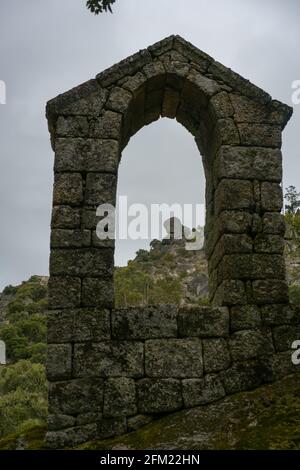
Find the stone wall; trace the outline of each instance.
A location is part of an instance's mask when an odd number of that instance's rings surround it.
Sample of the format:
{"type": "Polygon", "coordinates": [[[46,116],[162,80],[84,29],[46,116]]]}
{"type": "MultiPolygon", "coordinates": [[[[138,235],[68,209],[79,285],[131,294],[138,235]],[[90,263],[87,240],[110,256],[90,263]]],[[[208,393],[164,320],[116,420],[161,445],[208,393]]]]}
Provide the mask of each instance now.
{"type": "Polygon", "coordinates": [[[165,412],[219,398],[224,394],[254,387],[291,371],[290,340],[300,336],[299,328],[291,326],[298,316],[290,309],[283,254],[282,174],[281,134],[292,113],[292,109],[270,97],[267,93],[213,59],[178,36],[172,36],[118,63],[89,81],[49,102],[47,106],[47,116],[55,155],[49,291],[48,340],[49,419],[48,445],[54,447],[80,442],[88,438],[107,437],[132,429],[150,419],[148,415],[165,412]],[[205,249],[208,261],[211,308],[177,312],[174,307],[166,306],[139,310],[115,311],[113,282],[114,260],[114,241],[99,240],[96,235],[98,204],[116,202],[118,167],[123,149],[137,130],[162,117],[175,118],[193,135],[202,157],[206,180],[206,210],[205,249]]]}
{"type": "Polygon", "coordinates": [[[81,312],[74,310],[73,328],[61,332],[52,322],[48,332],[50,344],[48,360],[48,377],[50,381],[49,424],[47,442],[50,447],[63,447],[91,439],[103,439],[137,429],[159,416],[185,408],[199,406],[219,400],[227,395],[257,387],[274,381],[300,369],[291,362],[292,342],[300,336],[300,309],[278,305],[274,308],[250,306],[230,309],[226,308],[198,307],[179,309],[171,305],[133,308],[108,311],[86,312],[84,318],[75,320],[81,312]],[[64,357],[64,363],[57,367],[57,354],[64,357]],[[72,349],[69,341],[74,341],[72,349]]]}

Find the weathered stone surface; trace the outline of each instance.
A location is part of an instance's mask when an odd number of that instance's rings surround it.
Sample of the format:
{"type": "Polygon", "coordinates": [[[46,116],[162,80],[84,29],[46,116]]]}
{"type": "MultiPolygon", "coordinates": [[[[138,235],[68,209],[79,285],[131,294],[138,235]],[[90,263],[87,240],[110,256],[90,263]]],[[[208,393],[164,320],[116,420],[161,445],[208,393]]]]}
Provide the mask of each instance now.
{"type": "Polygon", "coordinates": [[[213,60],[209,55],[200,50],[189,42],[185,40],[177,34],[174,38],[173,46],[175,50],[179,52],[197,65],[199,69],[204,72],[206,71],[209,65],[213,60]]]}
{"type": "Polygon", "coordinates": [[[154,419],[151,417],[153,416],[140,414],[135,416],[127,418],[127,426],[128,432],[132,432],[137,430],[148,424],[154,419]]]}
{"type": "Polygon", "coordinates": [[[237,280],[225,280],[219,285],[213,298],[213,302],[212,302],[214,306],[223,306],[242,305],[246,304],[247,300],[245,286],[244,282],[237,280]]]}
{"type": "Polygon", "coordinates": [[[126,422],[126,418],[102,418],[97,424],[97,433],[96,435],[98,439],[106,439],[113,436],[120,435],[125,433],[127,429],[126,422]]]}
{"type": "Polygon", "coordinates": [[[147,81],[148,90],[150,91],[154,89],[161,88],[161,86],[165,84],[165,69],[163,63],[159,60],[157,60],[152,62],[145,65],[142,70],[144,74],[148,80],[147,81]]]}
{"type": "Polygon", "coordinates": [[[88,173],[86,180],[86,187],[85,200],[86,204],[92,205],[109,204],[115,206],[116,200],[116,188],[117,180],[115,176],[110,174],[102,173],[88,173]]]}
{"type": "Polygon", "coordinates": [[[283,200],[282,189],[280,185],[275,183],[263,182],[261,185],[261,200],[262,210],[267,212],[270,211],[276,211],[280,212],[282,208],[283,200]]]}
{"type": "Polygon", "coordinates": [[[80,209],[68,206],[60,205],[53,207],[52,214],[51,227],[54,229],[74,229],[80,227],[80,209]]]}
{"type": "Polygon", "coordinates": [[[52,276],[49,280],[48,285],[48,304],[49,308],[54,309],[61,308],[76,307],[80,306],[81,300],[81,279],[67,276],[59,277],[52,276]]]}
{"type": "Polygon", "coordinates": [[[145,371],[147,376],[152,377],[164,378],[167,377],[177,378],[194,377],[201,377],[203,373],[202,345],[199,339],[193,338],[195,339],[169,339],[149,340],[145,342],[145,371]]]}
{"type": "Polygon", "coordinates": [[[137,405],[136,394],[135,381],[132,379],[123,377],[119,378],[111,378],[105,381],[104,396],[104,404],[103,413],[104,417],[121,417],[133,415],[137,413],[137,405]]]}
{"type": "Polygon", "coordinates": [[[282,143],[281,136],[281,129],[279,126],[275,126],[267,124],[239,123],[238,126],[239,133],[242,145],[257,146],[261,146],[275,148],[280,148],[282,143]]]}
{"type": "Polygon", "coordinates": [[[225,211],[220,214],[218,221],[220,224],[220,230],[224,233],[248,233],[250,229],[252,222],[252,216],[249,212],[239,211],[225,211]]]}
{"type": "Polygon", "coordinates": [[[272,377],[272,372],[271,368],[264,359],[259,360],[248,360],[245,362],[238,362],[234,364],[231,368],[221,373],[221,376],[224,387],[227,394],[236,393],[245,390],[250,390],[255,388],[266,382],[269,382],[272,377]]]}
{"type": "Polygon", "coordinates": [[[274,212],[269,212],[271,213],[265,213],[262,220],[263,228],[263,232],[267,234],[275,234],[284,235],[285,231],[285,222],[283,214],[278,213],[274,212]]]}
{"type": "Polygon", "coordinates": [[[273,328],[273,334],[275,347],[277,352],[281,352],[289,350],[293,351],[292,350],[292,343],[295,341],[300,339],[300,325],[295,325],[291,326],[278,326],[273,328]]]}
{"type": "Polygon", "coordinates": [[[96,138],[107,139],[112,139],[119,140],[121,135],[121,130],[122,114],[107,110],[103,114],[103,115],[93,122],[91,126],[90,133],[90,137],[96,138]]]}
{"type": "Polygon", "coordinates": [[[54,310],[48,311],[47,316],[47,340],[49,344],[53,343],[71,343],[73,336],[73,309],[64,309],[62,310],[54,310]]]}
{"type": "Polygon", "coordinates": [[[110,280],[101,278],[87,278],[82,279],[82,302],[83,306],[92,307],[103,307],[110,308],[113,306],[114,296],[114,292],[113,279],[110,280]]]}
{"type": "Polygon", "coordinates": [[[50,257],[50,273],[54,276],[66,275],[73,276],[108,276],[112,275],[113,267],[113,250],[109,249],[102,249],[94,248],[92,249],[52,249],[50,257]]]}
{"type": "Polygon", "coordinates": [[[235,332],[235,331],[251,329],[255,329],[260,327],[262,323],[260,309],[255,305],[244,305],[246,306],[232,307],[230,313],[230,321],[231,331],[235,332]]]}
{"type": "Polygon", "coordinates": [[[148,91],[145,100],[144,121],[145,125],[147,125],[159,119],[160,115],[161,115],[162,105],[164,94],[163,89],[155,89],[151,91],[148,91]]]}
{"type": "Polygon", "coordinates": [[[231,210],[250,209],[254,207],[254,202],[253,187],[251,181],[241,180],[225,179],[220,182],[216,191],[215,202],[215,209],[218,214],[224,210],[231,210]]]}
{"type": "Polygon", "coordinates": [[[134,54],[129,58],[123,60],[97,75],[96,78],[102,87],[107,87],[128,75],[134,75],[138,71],[146,64],[152,61],[152,57],[148,50],[142,50],[135,54],[134,54]]]}
{"type": "Polygon", "coordinates": [[[173,305],[161,305],[157,306],[151,306],[139,308],[138,307],[126,309],[115,309],[112,313],[112,332],[114,338],[121,339],[141,339],[164,338],[171,338],[177,336],[177,308],[173,305]]]}
{"type": "Polygon", "coordinates": [[[184,337],[198,337],[203,338],[228,336],[229,330],[229,314],[227,308],[194,307],[190,308],[186,307],[179,310],[178,321],[179,336],[184,337]]]}
{"type": "Polygon", "coordinates": [[[273,355],[268,358],[267,362],[272,372],[272,381],[278,380],[289,375],[300,371],[300,365],[293,364],[292,359],[292,352],[294,351],[288,350],[290,351],[281,352],[273,355]]]}
{"type": "Polygon", "coordinates": [[[138,378],[144,376],[144,350],[143,343],[139,342],[121,341],[106,341],[108,342],[75,344],[74,351],[74,375],[77,377],[91,376],[96,377],[112,377],[125,376],[134,378],[138,378]]]}
{"type": "Polygon", "coordinates": [[[228,96],[228,93],[221,91],[221,92],[212,97],[209,103],[209,111],[214,119],[219,119],[223,118],[232,117],[233,115],[233,108],[228,96]]]}
{"type": "Polygon", "coordinates": [[[203,350],[204,372],[207,373],[217,372],[229,367],[231,360],[228,348],[227,343],[223,338],[216,339],[203,339],[203,350]]]}
{"type": "MultiPolygon", "coordinates": [[[[92,233],[92,245],[93,247],[104,248],[115,248],[115,239],[113,239],[111,238],[112,230],[111,231],[108,235],[107,233],[107,238],[99,238],[96,231],[93,230],[92,233]]],[[[98,215],[97,218],[99,217],[98,215]]],[[[101,220],[101,215],[100,218],[101,220]]]]}
{"type": "Polygon", "coordinates": [[[186,63],[179,61],[167,60],[169,61],[164,61],[164,66],[166,73],[166,86],[170,87],[177,91],[182,93],[182,97],[186,97],[188,93],[186,95],[184,88],[186,86],[189,88],[190,83],[185,81],[190,69],[190,65],[186,63]]]}
{"type": "Polygon", "coordinates": [[[79,426],[92,423],[96,423],[102,420],[103,416],[102,413],[96,412],[87,412],[89,413],[85,413],[79,414],[76,418],[76,425],[79,426]]]}
{"type": "Polygon", "coordinates": [[[66,117],[60,116],[57,121],[56,128],[56,132],[58,137],[84,137],[88,136],[89,126],[87,118],[83,116],[70,116],[66,117]]]}
{"type": "Polygon", "coordinates": [[[281,124],[282,120],[281,113],[277,111],[275,107],[273,107],[271,103],[267,106],[255,101],[250,99],[245,96],[238,94],[231,93],[230,98],[232,105],[234,109],[234,117],[237,123],[238,122],[265,123],[281,124]]]}
{"type": "Polygon", "coordinates": [[[74,318],[73,333],[72,337],[73,341],[77,342],[86,341],[98,341],[107,340],[111,338],[110,320],[110,311],[103,309],[82,308],[80,309],[74,310],[74,318]]]}
{"type": "Polygon", "coordinates": [[[95,438],[97,435],[97,428],[96,424],[89,424],[87,425],[74,427],[59,431],[51,431],[47,433],[45,446],[48,448],[61,449],[67,448],[65,447],[75,446],[95,438]]]}
{"type": "Polygon", "coordinates": [[[97,117],[101,112],[106,102],[108,93],[106,89],[101,89],[98,85],[96,90],[92,92],[86,97],[82,97],[76,101],[67,105],[63,109],[58,112],[64,115],[69,116],[72,115],[82,115],[92,117],[97,117]]]}
{"type": "Polygon", "coordinates": [[[217,82],[213,80],[198,72],[197,70],[191,69],[187,77],[187,80],[192,83],[203,92],[203,94],[207,97],[211,97],[221,90],[217,82]]]}
{"type": "Polygon", "coordinates": [[[137,382],[138,402],[138,408],[140,413],[148,413],[152,414],[158,413],[175,411],[181,408],[183,404],[180,380],[168,378],[169,379],[151,379],[145,378],[137,382]]]}
{"type": "Polygon", "coordinates": [[[84,116],[86,115],[90,117],[98,115],[102,108],[106,100],[107,94],[107,90],[100,87],[95,79],[91,79],[64,93],[49,101],[47,104],[46,114],[50,124],[54,123],[57,116],[74,116],[79,115],[84,116]]]}
{"type": "Polygon", "coordinates": [[[264,279],[268,278],[277,279],[285,279],[285,265],[283,256],[279,255],[261,254],[242,254],[240,255],[236,254],[234,255],[225,255],[220,263],[218,269],[220,282],[224,279],[264,279]]]}
{"type": "Polygon", "coordinates": [[[223,146],[220,150],[217,158],[215,171],[218,178],[254,179],[259,180],[280,182],[282,178],[282,156],[280,150],[255,147],[231,147],[223,146]]]}
{"type": "Polygon", "coordinates": [[[255,303],[260,304],[286,303],[288,302],[288,288],[287,284],[285,280],[275,280],[277,279],[267,280],[269,279],[264,280],[260,279],[262,280],[253,281],[252,286],[252,299],[255,303]]]}
{"type": "Polygon", "coordinates": [[[132,104],[132,111],[130,125],[131,123],[130,130],[130,136],[134,135],[137,132],[145,125],[145,109],[146,91],[144,87],[142,87],[136,94],[134,100],[132,104]]]}
{"type": "Polygon", "coordinates": [[[47,357],[46,365],[47,375],[48,380],[61,380],[71,378],[72,368],[72,349],[71,344],[48,344],[47,357]]]}
{"type": "Polygon", "coordinates": [[[134,75],[126,78],[122,83],[122,87],[127,90],[131,92],[134,97],[137,93],[141,91],[141,89],[145,87],[147,82],[145,75],[141,72],[139,72],[134,75]]]}
{"type": "Polygon", "coordinates": [[[190,115],[189,110],[189,106],[187,106],[185,102],[181,102],[178,107],[176,116],[176,120],[186,128],[192,135],[196,135],[200,125],[200,117],[199,115],[199,119],[195,119],[194,117],[190,115]]]}
{"type": "Polygon", "coordinates": [[[98,223],[101,219],[101,216],[97,216],[96,213],[96,208],[87,206],[89,207],[84,207],[82,211],[82,217],[81,224],[83,229],[91,230],[95,231],[98,223]]]}
{"type": "Polygon", "coordinates": [[[49,386],[49,412],[55,414],[60,414],[75,415],[91,413],[101,413],[103,409],[103,391],[104,383],[102,379],[94,378],[88,379],[74,379],[66,381],[52,382],[49,386]]]}
{"type": "Polygon", "coordinates": [[[80,205],[83,199],[83,191],[82,176],[78,173],[56,173],[55,175],[53,197],[53,205],[80,205]]]}
{"type": "Polygon", "coordinates": [[[51,248],[75,248],[86,247],[91,245],[91,232],[86,230],[72,229],[52,229],[51,234],[51,248]]]}
{"type": "Polygon", "coordinates": [[[282,236],[278,235],[269,235],[264,233],[262,234],[257,235],[254,241],[254,251],[258,253],[264,253],[283,254],[284,248],[284,240],[282,236]]]}
{"type": "Polygon", "coordinates": [[[72,416],[61,414],[49,414],[48,417],[48,430],[51,431],[55,431],[56,429],[60,429],[69,428],[75,426],[76,422],[76,418],[72,416]]]}
{"type": "Polygon", "coordinates": [[[159,41],[152,45],[147,48],[151,55],[155,57],[160,56],[160,55],[165,53],[170,50],[173,50],[174,36],[175,35],[172,35],[159,41]]]}
{"type": "Polygon", "coordinates": [[[268,326],[293,325],[300,324],[300,310],[299,306],[294,305],[276,304],[270,305],[265,305],[261,307],[262,319],[263,323],[268,326]]]}
{"type": "Polygon", "coordinates": [[[229,339],[229,345],[231,354],[233,361],[241,361],[255,358],[259,356],[263,356],[265,357],[273,353],[274,351],[271,334],[269,331],[249,330],[245,330],[243,331],[239,331],[231,335],[229,339]]]}
{"type": "Polygon", "coordinates": [[[188,408],[197,406],[202,405],[213,402],[220,399],[225,396],[225,391],[222,383],[219,377],[216,375],[210,374],[212,375],[207,375],[202,379],[188,379],[182,381],[183,393],[184,406],[188,408]]]}
{"type": "Polygon", "coordinates": [[[117,141],[108,139],[58,138],[55,144],[55,162],[54,169],[58,172],[70,171],[75,172],[81,172],[85,171],[90,172],[94,171],[101,172],[116,173],[120,157],[119,146],[117,141]]]}
{"type": "Polygon", "coordinates": [[[171,118],[171,119],[176,117],[177,108],[178,108],[180,100],[180,95],[177,91],[172,89],[173,88],[166,88],[164,92],[164,94],[162,106],[162,117],[167,117],[171,118]]]}
{"type": "Polygon", "coordinates": [[[110,314],[109,310],[103,310],[88,308],[81,308],[77,309],[67,309],[50,311],[48,315],[48,330],[47,332],[48,342],[55,343],[61,343],[79,341],[94,341],[107,340],[111,338],[110,323],[110,314]]]}
{"type": "Polygon", "coordinates": [[[215,247],[213,252],[209,260],[209,270],[216,268],[223,257],[227,254],[233,254],[252,253],[253,249],[253,243],[252,239],[249,235],[245,234],[224,234],[219,240],[215,247]]]}
{"type": "Polygon", "coordinates": [[[223,118],[217,120],[213,133],[213,137],[214,141],[212,144],[215,151],[222,145],[240,145],[240,140],[239,133],[234,121],[232,118],[223,118]]]}
{"type": "Polygon", "coordinates": [[[125,113],[127,110],[130,103],[132,99],[132,94],[123,88],[118,87],[114,87],[111,91],[109,97],[106,107],[111,110],[114,111],[121,113],[125,113]]]}

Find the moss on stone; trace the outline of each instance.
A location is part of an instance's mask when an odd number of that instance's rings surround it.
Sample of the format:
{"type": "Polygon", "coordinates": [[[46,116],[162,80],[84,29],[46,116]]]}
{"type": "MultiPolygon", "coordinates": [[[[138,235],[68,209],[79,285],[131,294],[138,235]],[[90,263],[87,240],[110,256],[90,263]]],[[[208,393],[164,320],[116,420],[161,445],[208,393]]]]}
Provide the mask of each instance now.
{"type": "Polygon", "coordinates": [[[251,392],[243,392],[221,400],[218,403],[179,412],[162,418],[153,422],[136,432],[105,441],[91,442],[78,447],[80,449],[178,449],[192,449],[196,450],[209,449],[234,449],[238,450],[255,449],[300,449],[300,375],[298,374],[284,379],[274,384],[265,386],[251,392]]]}
{"type": "MultiPolygon", "coordinates": [[[[264,386],[250,392],[243,392],[223,399],[216,403],[179,412],[162,417],[135,432],[107,440],[88,442],[77,447],[78,450],[157,449],[199,450],[210,449],[214,450],[231,449],[240,450],[255,449],[289,449],[300,450],[300,374],[295,374],[273,384],[264,386]]],[[[21,448],[26,450],[43,449],[43,441],[45,433],[45,427],[37,426],[20,434],[12,435],[0,440],[0,450],[21,448]]]]}

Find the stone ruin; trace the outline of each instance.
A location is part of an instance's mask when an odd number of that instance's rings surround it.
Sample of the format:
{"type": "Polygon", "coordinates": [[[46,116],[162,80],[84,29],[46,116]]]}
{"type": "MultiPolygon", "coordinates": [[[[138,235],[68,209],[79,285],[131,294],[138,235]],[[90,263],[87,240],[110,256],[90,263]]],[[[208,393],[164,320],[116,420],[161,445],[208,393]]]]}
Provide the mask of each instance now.
{"type": "Polygon", "coordinates": [[[293,113],[291,108],[271,98],[268,94],[178,36],[171,36],[122,61],[83,84],[51,100],[47,106],[47,116],[55,155],[49,293],[47,377],[49,381],[49,424],[46,446],[53,448],[75,445],[87,440],[107,438],[137,429],[162,414],[219,400],[226,395],[254,388],[300,370],[291,361],[291,343],[300,338],[300,312],[289,303],[283,252],[285,224],[282,214],[282,131],[293,113]],[[175,118],[193,135],[202,158],[206,180],[206,211],[205,248],[209,269],[210,306],[184,308],[168,305],[121,309],[114,309],[114,241],[99,240],[96,235],[96,207],[103,202],[115,205],[119,162],[123,150],[135,132],[161,117],[175,118]]]}

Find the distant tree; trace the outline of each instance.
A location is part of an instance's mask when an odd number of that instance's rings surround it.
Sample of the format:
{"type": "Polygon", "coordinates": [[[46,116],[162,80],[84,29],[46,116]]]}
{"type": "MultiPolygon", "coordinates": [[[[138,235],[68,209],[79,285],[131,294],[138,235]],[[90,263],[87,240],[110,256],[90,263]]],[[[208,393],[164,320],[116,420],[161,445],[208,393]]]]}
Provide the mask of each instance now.
{"type": "Polygon", "coordinates": [[[89,10],[96,15],[103,12],[108,12],[112,13],[112,4],[114,4],[116,0],[87,0],[86,5],[89,10]]]}
{"type": "Polygon", "coordinates": [[[300,193],[298,192],[297,191],[295,186],[288,186],[290,187],[286,188],[286,192],[284,197],[286,201],[285,208],[286,213],[291,214],[296,214],[298,211],[300,207],[300,193]]]}

